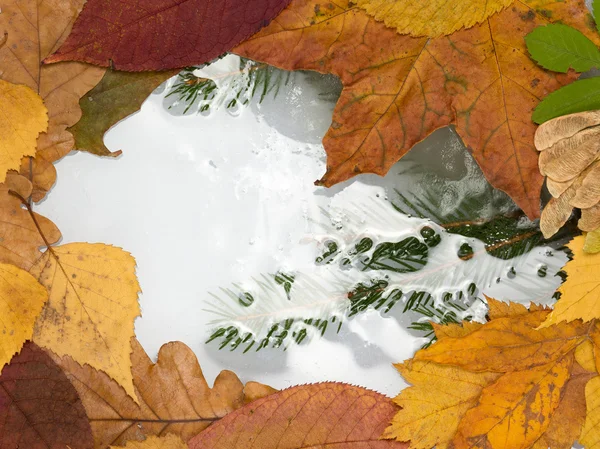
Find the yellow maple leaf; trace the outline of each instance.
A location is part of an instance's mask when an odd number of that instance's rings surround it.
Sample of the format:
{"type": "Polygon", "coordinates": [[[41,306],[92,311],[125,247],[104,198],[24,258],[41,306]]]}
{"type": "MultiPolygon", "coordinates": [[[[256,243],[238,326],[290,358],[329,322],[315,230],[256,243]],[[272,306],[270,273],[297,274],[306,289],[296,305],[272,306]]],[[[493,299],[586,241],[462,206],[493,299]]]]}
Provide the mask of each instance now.
{"type": "Polygon", "coordinates": [[[467,411],[475,405],[483,389],[501,375],[496,373],[472,373],[453,366],[446,366],[428,362],[411,361],[395,366],[407,382],[414,385],[402,391],[393,401],[402,408],[396,415],[382,437],[402,441],[410,441],[410,449],[430,449],[434,446],[439,449],[446,449],[457,430],[460,420],[467,411]]]}
{"type": "Polygon", "coordinates": [[[110,446],[111,449],[188,449],[188,447],[179,436],[168,434],[161,437],[152,436],[143,441],[128,441],[125,446],[110,446]]]}
{"type": "Polygon", "coordinates": [[[35,321],[48,297],[46,289],[38,283],[36,279],[27,272],[15,266],[8,264],[0,264],[0,371],[22,347],[25,341],[31,338],[35,321]]]}
{"type": "Polygon", "coordinates": [[[586,403],[586,417],[583,429],[579,439],[580,443],[584,445],[586,449],[596,449],[600,448],[600,377],[596,376],[588,382],[585,389],[586,403]]]}
{"type": "Polygon", "coordinates": [[[50,248],[29,271],[48,290],[49,299],[35,324],[33,341],[59,355],[69,355],[80,364],[88,364],[94,368],[105,372],[123,387],[128,394],[136,399],[131,370],[131,339],[134,335],[134,319],[141,314],[137,299],[140,289],[135,272],[135,260],[130,254],[118,248],[101,244],[73,243],[50,248]]]}
{"type": "Polygon", "coordinates": [[[572,259],[563,268],[567,275],[567,279],[558,290],[562,294],[552,312],[542,324],[542,328],[564,321],[568,322],[579,319],[587,321],[600,317],[600,254],[589,254],[584,251],[585,236],[578,236],[567,245],[573,254],[572,259]]]}
{"type": "Polygon", "coordinates": [[[0,110],[2,114],[0,121],[0,182],[4,182],[7,170],[17,170],[20,166],[22,156],[35,156],[38,135],[46,130],[48,125],[48,117],[47,110],[41,98],[31,88],[21,85],[16,85],[0,79],[0,110]]]}
{"type": "Polygon", "coordinates": [[[514,0],[489,0],[485,2],[478,0],[433,0],[426,2],[419,0],[357,0],[357,4],[377,20],[382,21],[389,27],[396,29],[398,33],[419,36],[437,37],[450,34],[463,28],[469,28],[482,22],[492,15],[500,11],[511,4],[514,0]]]}

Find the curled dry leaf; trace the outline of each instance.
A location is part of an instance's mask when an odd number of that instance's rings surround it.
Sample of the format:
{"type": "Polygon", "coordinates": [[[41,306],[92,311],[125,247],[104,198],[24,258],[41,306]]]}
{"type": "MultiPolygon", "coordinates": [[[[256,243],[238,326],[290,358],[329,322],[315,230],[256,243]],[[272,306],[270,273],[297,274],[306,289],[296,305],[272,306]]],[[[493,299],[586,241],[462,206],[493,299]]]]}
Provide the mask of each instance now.
{"type": "Polygon", "coordinates": [[[65,375],[46,353],[34,344],[29,341],[2,371],[0,377],[0,449],[24,448],[29,449],[54,449],[70,447],[72,449],[92,449],[93,445],[91,430],[83,407],[75,390],[65,375]]]}
{"type": "MultiPolygon", "coordinates": [[[[542,213],[540,227],[545,237],[548,238],[555,234],[568,220],[574,207],[580,208],[582,212],[578,225],[581,230],[591,232],[600,228],[600,111],[588,111],[559,117],[544,123],[537,130],[535,139],[536,147],[540,151],[539,164],[541,173],[547,177],[547,186],[553,198],[549,201],[542,213]]],[[[591,252],[595,246],[590,244],[586,248],[591,252]]]]}
{"type": "Polygon", "coordinates": [[[256,449],[277,449],[283,447],[280,443],[285,442],[285,448],[386,449],[403,449],[409,446],[405,443],[379,440],[381,434],[398,409],[388,398],[378,393],[359,387],[337,383],[323,383],[293,387],[258,400],[230,414],[201,433],[189,442],[190,449],[238,449],[242,440],[245,447],[256,449]]]}
{"type": "Polygon", "coordinates": [[[8,264],[0,264],[0,333],[2,337],[0,341],[0,369],[11,360],[14,354],[18,353],[26,340],[30,340],[33,334],[34,323],[48,297],[45,288],[39,284],[35,278],[25,271],[15,266],[8,264]]]}
{"type": "Polygon", "coordinates": [[[291,0],[189,0],[174,2],[167,0],[158,0],[151,3],[140,0],[124,2],[117,0],[88,0],[75,24],[71,33],[58,51],[45,59],[46,63],[70,60],[82,61],[126,71],[158,70],[178,68],[206,63],[228,51],[258,31],[280,13],[291,0]]]}
{"type": "Polygon", "coordinates": [[[47,110],[42,100],[33,90],[26,86],[14,84],[0,79],[0,109],[3,113],[3,118],[0,122],[0,182],[4,182],[8,170],[14,170],[19,168],[23,156],[33,156],[36,151],[36,141],[40,133],[46,131],[48,124],[47,110]]]}
{"type": "Polygon", "coordinates": [[[251,400],[261,397],[259,393],[269,394],[275,391],[269,387],[251,382],[245,387],[236,375],[230,371],[222,371],[216,379],[213,388],[209,388],[196,357],[187,346],[179,342],[172,342],[161,346],[156,364],[151,361],[137,341],[133,339],[132,344],[133,350],[131,358],[134,388],[140,403],[134,402],[119,385],[102,372],[97,371],[86,365],[80,365],[69,357],[55,358],[79,393],[91,425],[96,449],[103,449],[111,445],[123,445],[128,441],[142,441],[151,436],[176,435],[186,441],[213,423],[251,400]],[[245,391],[251,389],[250,397],[245,391]]]}
{"type": "Polygon", "coordinates": [[[580,319],[587,321],[600,318],[600,254],[587,254],[583,249],[585,242],[585,236],[578,236],[567,244],[572,253],[572,259],[562,268],[567,274],[567,280],[557,289],[561,294],[560,300],[555,304],[554,309],[545,321],[542,326],[548,328],[555,328],[554,324],[564,322],[576,322],[580,319]]]}
{"type": "Polygon", "coordinates": [[[59,47],[66,37],[85,0],[21,0],[3,3],[0,18],[0,36],[5,36],[6,42],[0,46],[0,78],[13,83],[26,85],[40,95],[48,109],[49,122],[47,132],[40,135],[37,141],[37,153],[33,161],[23,160],[20,171],[34,182],[33,200],[41,200],[54,183],[56,178],[56,172],[52,164],[73,149],[73,138],[65,129],[76,123],[81,115],[78,105],[79,98],[96,84],[102,77],[104,70],[99,68],[79,63],[71,63],[52,66],[42,66],[41,61],[59,47]]]}
{"type": "MultiPolygon", "coordinates": [[[[548,2],[540,0],[528,0],[517,2],[473,27],[441,38],[417,38],[399,34],[372,18],[350,1],[293,0],[291,4],[267,27],[234,50],[237,54],[290,70],[308,69],[339,76],[344,87],[334,112],[332,124],[323,141],[327,154],[327,172],[318,183],[329,187],[361,173],[384,174],[417,143],[439,128],[453,124],[492,185],[507,192],[530,218],[539,216],[542,179],[537,168],[537,154],[534,147],[535,126],[531,121],[531,113],[541,98],[573,79],[574,74],[558,74],[544,70],[528,57],[523,37],[538,25],[559,21],[574,26],[598,42],[596,33],[588,28],[585,4],[580,1],[548,2]]],[[[452,2],[452,9],[464,3],[472,5],[476,2],[452,2]]]]}
{"type": "Polygon", "coordinates": [[[83,113],[82,118],[72,127],[67,130],[74,135],[76,149],[102,156],[118,156],[120,151],[111,152],[104,144],[103,139],[105,132],[118,121],[137,111],[153,90],[164,81],[176,74],[176,71],[130,73],[108,70],[100,82],[80,100],[80,106],[83,113]]]}
{"type": "Polygon", "coordinates": [[[569,449],[580,436],[586,416],[600,392],[590,392],[588,387],[598,376],[594,365],[589,359],[599,352],[600,330],[596,322],[582,324],[581,320],[541,329],[536,329],[547,317],[550,311],[533,305],[528,311],[521,305],[513,304],[505,305],[489,298],[491,320],[478,328],[454,337],[440,335],[439,340],[430,347],[417,352],[414,359],[399,365],[400,372],[412,386],[402,391],[394,401],[402,407],[386,431],[384,437],[410,441],[410,448],[430,448],[435,444],[438,449],[528,449],[569,449]],[[583,362],[591,371],[582,367],[578,361],[583,362]],[[436,421],[432,417],[445,417],[436,421]],[[587,397],[587,413],[584,389],[587,397]]]}
{"type": "Polygon", "coordinates": [[[178,436],[171,434],[167,434],[166,436],[160,437],[151,436],[143,441],[128,441],[125,446],[111,446],[111,449],[188,449],[188,446],[178,436]]]}
{"type": "Polygon", "coordinates": [[[102,244],[74,243],[49,248],[31,269],[31,274],[48,290],[49,298],[35,324],[33,341],[59,355],[69,355],[82,364],[88,364],[96,369],[104,371],[119,383],[130,396],[136,398],[132,380],[130,354],[131,350],[130,341],[134,334],[134,319],[141,314],[138,302],[139,285],[135,273],[135,260],[130,254],[118,248],[102,244]]]}

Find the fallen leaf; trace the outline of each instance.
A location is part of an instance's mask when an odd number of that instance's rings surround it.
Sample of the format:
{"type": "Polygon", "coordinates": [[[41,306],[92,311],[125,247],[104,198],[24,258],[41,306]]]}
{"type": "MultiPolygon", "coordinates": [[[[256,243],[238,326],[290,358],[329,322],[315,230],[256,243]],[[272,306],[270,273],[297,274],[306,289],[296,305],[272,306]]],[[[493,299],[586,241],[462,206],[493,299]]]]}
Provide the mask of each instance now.
{"type": "Polygon", "coordinates": [[[546,318],[549,311],[539,306],[533,306],[528,310],[517,304],[504,305],[488,297],[492,319],[472,332],[460,337],[445,337],[416,353],[414,358],[399,365],[400,373],[412,386],[402,391],[394,401],[402,407],[383,436],[401,441],[410,440],[410,448],[495,449],[570,449],[581,433],[584,422],[591,432],[600,419],[590,421],[590,385],[597,377],[594,361],[600,347],[600,329],[597,322],[583,323],[579,320],[536,330],[537,325],[546,318]],[[588,398],[587,419],[584,389],[588,398]]]}
{"type": "Polygon", "coordinates": [[[483,2],[476,0],[464,0],[459,2],[448,0],[433,0],[425,4],[418,0],[357,0],[357,4],[378,21],[383,21],[389,28],[395,28],[399,34],[410,34],[414,36],[422,36],[437,37],[450,34],[463,28],[469,28],[482,22],[492,15],[500,11],[511,4],[514,0],[494,0],[483,2]]]}
{"type": "Polygon", "coordinates": [[[13,84],[0,79],[0,109],[3,113],[3,118],[0,122],[0,182],[4,182],[8,170],[19,169],[22,156],[33,156],[36,151],[36,141],[40,133],[46,131],[48,124],[47,110],[42,100],[33,90],[26,86],[13,84]]]}
{"type": "MultiPolygon", "coordinates": [[[[39,248],[46,245],[37,227],[39,227],[49,244],[57,243],[61,236],[60,232],[52,222],[44,217],[34,213],[35,223],[29,213],[21,207],[22,203],[20,199],[8,193],[10,188],[17,189],[24,198],[28,197],[32,187],[30,182],[26,180],[25,187],[17,187],[9,181],[19,175],[9,174],[6,183],[0,185],[0,263],[6,263],[14,265],[28,271],[42,254],[39,248]]],[[[19,184],[24,180],[20,176],[19,184]]]]}
{"type": "Polygon", "coordinates": [[[26,340],[30,340],[32,336],[34,323],[48,297],[45,288],[38,283],[36,279],[27,272],[15,266],[8,264],[0,264],[0,332],[3,336],[0,340],[0,368],[10,361],[14,354],[18,353],[26,340]]]}
{"type": "Polygon", "coordinates": [[[165,437],[159,437],[151,436],[143,441],[128,441],[125,446],[111,446],[111,449],[188,449],[188,446],[179,437],[172,434],[167,434],[165,437]]]}
{"type": "MultiPolygon", "coordinates": [[[[148,437],[174,434],[186,441],[213,423],[246,403],[259,397],[257,393],[260,384],[252,383],[252,398],[247,397],[244,386],[232,371],[223,371],[217,376],[213,389],[209,388],[195,355],[187,346],[179,342],[172,342],[161,346],[156,364],[151,361],[135,338],[132,342],[133,351],[131,356],[134,388],[140,404],[135,403],[119,385],[102,372],[97,371],[86,365],[80,366],[70,357],[55,358],[79,393],[90,420],[96,448],[103,449],[111,445],[122,445],[129,441],[142,441],[148,437]]],[[[269,394],[274,391],[265,385],[263,394],[269,394]]]]}
{"type": "Polygon", "coordinates": [[[578,236],[567,244],[572,253],[572,259],[562,268],[567,274],[567,280],[557,289],[561,294],[560,300],[555,304],[554,309],[541,326],[545,328],[564,321],[569,322],[580,319],[587,321],[600,317],[600,254],[589,254],[584,252],[585,236],[578,236]]]}
{"type": "Polygon", "coordinates": [[[600,229],[596,229],[595,231],[590,232],[585,235],[585,241],[583,249],[584,252],[592,254],[600,253],[600,229]]]}
{"type": "Polygon", "coordinates": [[[37,141],[37,153],[33,162],[34,170],[30,170],[29,161],[24,161],[22,171],[34,183],[33,200],[38,201],[43,198],[56,179],[56,173],[52,164],[73,149],[73,138],[65,129],[76,123],[81,115],[78,105],[79,98],[96,84],[102,77],[104,70],[96,67],[79,63],[69,63],[52,66],[42,66],[41,61],[59,47],[66,37],[85,0],[48,0],[41,2],[34,0],[20,0],[3,4],[0,16],[0,35],[6,35],[6,44],[0,47],[0,78],[13,83],[26,85],[40,95],[48,109],[49,120],[48,131],[40,135],[37,141]]]}
{"type": "Polygon", "coordinates": [[[586,449],[596,449],[600,447],[600,377],[596,376],[589,381],[585,387],[586,407],[586,416],[584,426],[582,430],[579,442],[584,445],[586,449]]]}
{"type": "Polygon", "coordinates": [[[401,441],[410,441],[410,449],[446,449],[456,433],[460,420],[468,410],[476,405],[483,389],[501,376],[501,374],[488,372],[482,373],[472,373],[453,366],[445,366],[434,363],[411,360],[403,364],[395,365],[404,379],[412,385],[395,398],[394,402],[401,408],[394,417],[390,425],[383,434],[383,438],[394,439],[401,441]]]}
{"type": "Polygon", "coordinates": [[[124,2],[116,0],[88,0],[65,43],[53,54],[45,59],[45,63],[74,60],[127,71],[160,70],[199,65],[210,61],[233,48],[265,26],[289,4],[289,0],[184,0],[180,1],[158,0],[149,4],[140,0],[124,2]]]}
{"type": "Polygon", "coordinates": [[[46,353],[34,344],[28,341],[23,347],[20,353],[13,358],[10,364],[4,367],[0,376],[0,448],[5,449],[47,449],[52,448],[91,449],[93,445],[91,430],[83,407],[74,389],[65,375],[46,353]]]}
{"type": "Polygon", "coordinates": [[[81,364],[88,364],[96,369],[104,371],[121,385],[135,399],[130,359],[131,347],[130,341],[134,334],[134,319],[141,314],[137,298],[140,289],[135,272],[135,260],[130,254],[118,248],[102,244],[72,243],[49,248],[31,269],[31,274],[48,290],[49,298],[35,324],[33,339],[35,343],[60,355],[68,355],[81,364]]]}
{"type": "Polygon", "coordinates": [[[153,90],[164,81],[177,73],[176,71],[131,73],[108,70],[100,82],[80,100],[80,107],[83,112],[82,118],[72,127],[67,130],[74,135],[76,149],[102,156],[118,156],[121,151],[111,152],[104,144],[103,139],[104,135],[109,128],[120,120],[137,111],[153,90]]]}
{"type": "Polygon", "coordinates": [[[386,397],[378,393],[359,387],[344,384],[328,382],[324,383],[293,387],[254,402],[228,415],[189,441],[189,449],[235,449],[240,447],[240,440],[248,447],[255,449],[276,449],[281,448],[280,442],[285,441],[285,448],[317,448],[354,449],[363,448],[376,449],[407,448],[409,444],[378,439],[398,408],[386,397]]]}
{"type": "Polygon", "coordinates": [[[402,36],[373,19],[349,1],[331,3],[318,0],[293,0],[291,4],[266,28],[235,49],[235,53],[289,70],[304,69],[339,75],[344,88],[335,109],[332,124],[323,141],[327,154],[327,172],[318,184],[330,186],[361,173],[385,174],[414,144],[422,140],[437,128],[453,124],[492,185],[507,192],[530,217],[539,217],[541,178],[537,166],[537,155],[533,143],[535,126],[531,121],[531,113],[542,97],[573,79],[573,74],[564,75],[545,71],[528,57],[523,37],[538,25],[558,21],[575,26],[595,42],[599,38],[588,28],[584,3],[578,0],[551,3],[540,0],[520,1],[487,19],[481,24],[445,37],[431,39],[402,36]]]}
{"type": "Polygon", "coordinates": [[[461,420],[452,443],[454,449],[488,448],[521,449],[529,449],[548,428],[552,414],[558,408],[563,388],[569,379],[572,362],[572,355],[546,365],[541,365],[525,371],[507,373],[483,390],[477,404],[466,412],[461,420]]]}

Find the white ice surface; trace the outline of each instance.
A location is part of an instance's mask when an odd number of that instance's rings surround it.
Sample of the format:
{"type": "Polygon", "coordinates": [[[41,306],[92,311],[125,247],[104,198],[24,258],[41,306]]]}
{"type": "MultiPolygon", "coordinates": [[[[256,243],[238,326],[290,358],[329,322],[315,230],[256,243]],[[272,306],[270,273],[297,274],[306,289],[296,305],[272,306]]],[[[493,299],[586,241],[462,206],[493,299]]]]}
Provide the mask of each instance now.
{"type": "MultiPolygon", "coordinates": [[[[332,333],[307,345],[291,346],[287,351],[265,350],[244,355],[203,344],[210,332],[207,323],[216,317],[204,311],[212,298],[206,293],[285,268],[309,272],[314,268],[316,222],[323,221],[322,207],[328,210],[344,201],[384,201],[385,185],[402,182],[396,171],[383,180],[372,175],[329,189],[313,186],[313,181],[321,177],[325,169],[325,154],[320,141],[330,123],[333,103],[318,99],[319,88],[302,73],[273,100],[243,108],[232,114],[223,108],[206,117],[198,114],[175,116],[165,108],[164,92],[152,95],[137,113],[116,125],[104,137],[109,150],[124,150],[119,159],[100,158],[84,153],[71,154],[57,164],[58,182],[47,199],[36,207],[36,211],[52,219],[63,232],[63,243],[80,241],[103,242],[122,247],[136,257],[143,294],[139,297],[143,316],[136,321],[136,335],[152,358],[163,343],[180,339],[194,350],[210,383],[221,369],[232,369],[244,380],[254,379],[280,388],[301,383],[335,380],[359,384],[393,396],[404,384],[391,363],[409,358],[423,342],[407,330],[400,317],[382,318],[379,313],[367,312],[346,323],[339,334],[332,333]]],[[[516,284],[489,285],[489,293],[516,299],[522,289],[519,284],[535,278],[535,271],[542,259],[553,273],[565,262],[560,256],[544,260],[544,250],[536,250],[522,262],[526,271],[516,284]]],[[[388,229],[392,233],[414,231],[423,221],[403,218],[406,229],[388,229]]],[[[549,278],[542,299],[547,299],[559,281],[549,278]]],[[[223,69],[236,62],[226,58],[223,69]]],[[[410,189],[410,181],[405,181],[401,188],[410,189]]]]}

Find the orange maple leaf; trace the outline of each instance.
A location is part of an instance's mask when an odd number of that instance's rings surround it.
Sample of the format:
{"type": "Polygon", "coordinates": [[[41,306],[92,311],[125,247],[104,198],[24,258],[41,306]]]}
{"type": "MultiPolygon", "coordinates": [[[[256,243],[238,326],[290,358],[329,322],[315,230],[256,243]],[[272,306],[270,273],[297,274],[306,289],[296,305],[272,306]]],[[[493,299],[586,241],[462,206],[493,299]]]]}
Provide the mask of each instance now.
{"type": "Polygon", "coordinates": [[[361,173],[385,174],[410,148],[438,128],[454,124],[492,185],[507,192],[531,218],[539,216],[542,178],[538,171],[537,156],[533,143],[535,126],[531,119],[532,110],[547,94],[572,80],[575,75],[551,73],[538,66],[528,57],[524,36],[537,26],[558,20],[575,27],[597,40],[586,19],[588,14],[583,1],[548,2],[543,0],[520,0],[474,27],[440,38],[418,38],[398,34],[369,16],[350,1],[293,0],[289,7],[266,28],[234,50],[237,54],[289,70],[304,69],[336,74],[345,86],[334,112],[332,124],[323,142],[328,155],[327,171],[318,184],[330,186],[361,173]]]}

